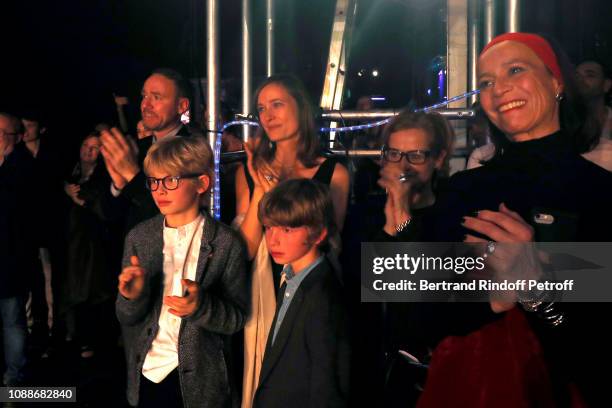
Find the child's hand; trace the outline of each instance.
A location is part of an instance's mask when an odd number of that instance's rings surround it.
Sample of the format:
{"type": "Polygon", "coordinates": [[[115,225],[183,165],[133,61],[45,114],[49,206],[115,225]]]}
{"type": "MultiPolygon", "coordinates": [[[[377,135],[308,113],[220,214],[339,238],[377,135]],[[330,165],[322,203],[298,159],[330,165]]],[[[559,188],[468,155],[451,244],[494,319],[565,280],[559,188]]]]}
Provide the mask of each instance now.
{"type": "Polygon", "coordinates": [[[137,256],[131,256],[131,265],[123,269],[122,273],[119,276],[119,285],[118,289],[120,294],[124,297],[131,300],[138,298],[142,292],[144,284],[144,269],[139,266],[139,261],[137,256]]]}
{"type": "Polygon", "coordinates": [[[181,317],[181,318],[186,317],[194,313],[198,309],[200,300],[199,299],[199,285],[194,281],[186,279],[182,279],[182,283],[186,293],[185,297],[175,296],[168,296],[164,297],[164,304],[170,307],[169,312],[174,315],[181,317]]]}

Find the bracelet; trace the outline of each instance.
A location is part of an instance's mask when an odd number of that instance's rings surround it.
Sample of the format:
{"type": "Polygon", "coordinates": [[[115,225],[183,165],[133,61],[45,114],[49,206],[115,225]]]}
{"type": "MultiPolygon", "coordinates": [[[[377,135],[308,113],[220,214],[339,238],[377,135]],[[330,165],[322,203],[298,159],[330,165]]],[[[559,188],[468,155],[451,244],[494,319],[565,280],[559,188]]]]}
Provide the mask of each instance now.
{"type": "Polygon", "coordinates": [[[555,306],[555,302],[531,301],[533,302],[525,301],[518,302],[522,305],[524,310],[530,313],[534,313],[543,321],[550,327],[556,327],[562,324],[565,320],[565,316],[563,312],[557,311],[555,306]]]}
{"type": "Polygon", "coordinates": [[[395,225],[395,229],[397,233],[401,233],[410,223],[412,218],[410,216],[409,218],[402,222],[403,223],[397,224],[395,225]]]}
{"type": "Polygon", "coordinates": [[[556,327],[562,324],[565,319],[564,313],[556,309],[554,300],[555,296],[543,291],[536,293],[523,292],[519,291],[518,296],[518,300],[525,311],[536,314],[540,320],[544,321],[549,327],[556,327]]]}

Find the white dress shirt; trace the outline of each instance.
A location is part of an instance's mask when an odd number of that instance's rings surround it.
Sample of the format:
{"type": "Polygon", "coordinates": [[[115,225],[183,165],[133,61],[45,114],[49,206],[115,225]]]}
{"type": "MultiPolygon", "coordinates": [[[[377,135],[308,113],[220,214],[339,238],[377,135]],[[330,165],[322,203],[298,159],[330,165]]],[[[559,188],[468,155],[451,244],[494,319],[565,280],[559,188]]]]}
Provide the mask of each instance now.
{"type": "MultiPolygon", "coordinates": [[[[203,229],[204,218],[200,216],[189,224],[176,228],[171,228],[164,225],[163,234],[163,261],[164,283],[163,296],[184,296],[184,290],[180,279],[195,280],[197,264],[199,256],[203,229]]],[[[181,318],[169,313],[168,305],[162,304],[159,322],[159,330],[145,358],[142,370],[142,374],[152,382],[159,383],[173,370],[178,366],[178,343],[181,318]]]]}

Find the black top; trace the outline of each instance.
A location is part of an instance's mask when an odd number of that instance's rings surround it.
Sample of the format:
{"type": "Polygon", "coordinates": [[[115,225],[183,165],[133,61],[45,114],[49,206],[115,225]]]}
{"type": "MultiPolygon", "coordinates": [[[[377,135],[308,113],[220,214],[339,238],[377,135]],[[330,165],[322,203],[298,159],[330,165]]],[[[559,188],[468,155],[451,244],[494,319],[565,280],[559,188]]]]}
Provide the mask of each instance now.
{"type": "MultiPolygon", "coordinates": [[[[312,178],[314,180],[329,186],[332,178],[336,163],[339,161],[334,158],[328,158],[320,165],[318,170],[312,178]]],[[[245,174],[247,183],[249,188],[249,193],[252,197],[254,186],[253,180],[245,165],[244,170],[245,174]]]]}
{"type": "MultiPolygon", "coordinates": [[[[524,220],[534,227],[536,241],[566,241],[587,242],[611,240],[612,174],[588,161],[573,151],[566,137],[560,132],[543,138],[524,142],[506,144],[500,154],[481,167],[455,174],[450,180],[445,193],[439,196],[428,225],[423,227],[418,241],[461,242],[469,231],[461,226],[462,217],[484,209],[498,211],[500,203],[505,203],[508,208],[519,213],[524,220]],[[554,222],[550,226],[534,222],[538,213],[554,216],[554,222]]],[[[571,381],[578,386],[587,400],[596,400],[606,391],[605,380],[596,374],[596,365],[607,366],[612,363],[612,353],[608,352],[609,335],[605,335],[604,323],[610,316],[610,304],[589,304],[563,303],[555,306],[566,314],[566,321],[562,327],[551,329],[533,314],[527,313],[533,329],[539,335],[555,384],[562,384],[571,381]],[[597,356],[564,358],[568,355],[581,355],[591,349],[597,350],[597,356]]],[[[448,305],[440,304],[427,308],[437,325],[436,339],[440,339],[446,335],[466,334],[503,315],[492,313],[488,304],[465,304],[448,305]]]]}
{"type": "Polygon", "coordinates": [[[484,209],[498,211],[500,203],[505,203],[508,208],[519,213],[523,219],[534,227],[537,241],[610,241],[610,210],[612,202],[612,174],[573,152],[569,141],[559,132],[543,138],[519,143],[509,143],[498,156],[481,167],[455,174],[450,180],[446,193],[440,196],[435,207],[436,214],[432,228],[424,235],[427,240],[437,241],[460,242],[468,231],[461,226],[462,217],[484,209]],[[534,222],[534,217],[537,213],[554,215],[556,223],[547,227],[534,222]]]}
{"type": "Polygon", "coordinates": [[[411,219],[409,224],[399,233],[394,236],[387,234],[382,227],[372,236],[371,241],[378,242],[408,242],[420,240],[420,238],[425,232],[427,227],[432,221],[431,219],[434,215],[434,206],[433,205],[422,208],[411,210],[411,219]]]}
{"type": "MultiPolygon", "coordinates": [[[[24,148],[16,146],[0,166],[0,257],[2,264],[0,268],[0,299],[20,295],[24,293],[31,271],[36,267],[38,246],[37,236],[40,231],[40,207],[46,204],[39,202],[38,189],[40,181],[36,176],[36,170],[34,161],[24,148]]],[[[49,197],[42,197],[45,201],[49,197]]]]}

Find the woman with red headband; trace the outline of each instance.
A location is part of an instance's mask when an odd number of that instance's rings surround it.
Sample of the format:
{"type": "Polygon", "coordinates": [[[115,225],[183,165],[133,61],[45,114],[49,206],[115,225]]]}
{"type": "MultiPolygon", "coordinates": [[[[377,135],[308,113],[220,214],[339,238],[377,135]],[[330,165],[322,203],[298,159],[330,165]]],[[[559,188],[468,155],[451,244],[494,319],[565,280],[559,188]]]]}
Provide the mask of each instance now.
{"type": "MultiPolygon", "coordinates": [[[[500,280],[521,276],[528,279],[548,279],[547,271],[553,267],[534,248],[533,241],[611,241],[612,174],[580,157],[597,139],[598,130],[575,90],[572,69],[563,53],[538,34],[508,33],[495,38],[482,51],[477,66],[481,106],[488,119],[496,146],[496,155],[482,167],[456,174],[450,180],[446,193],[439,198],[428,227],[419,237],[420,241],[467,242],[479,245],[486,255],[487,268],[500,280]]],[[[434,350],[425,387],[418,404],[419,408],[444,406],[463,407],[599,406],[609,395],[605,378],[595,374],[595,364],[610,367],[609,336],[604,334],[603,323],[610,321],[609,308],[601,304],[543,303],[540,292],[506,292],[488,304],[460,303],[438,307],[428,317],[437,324],[434,350]]]]}

